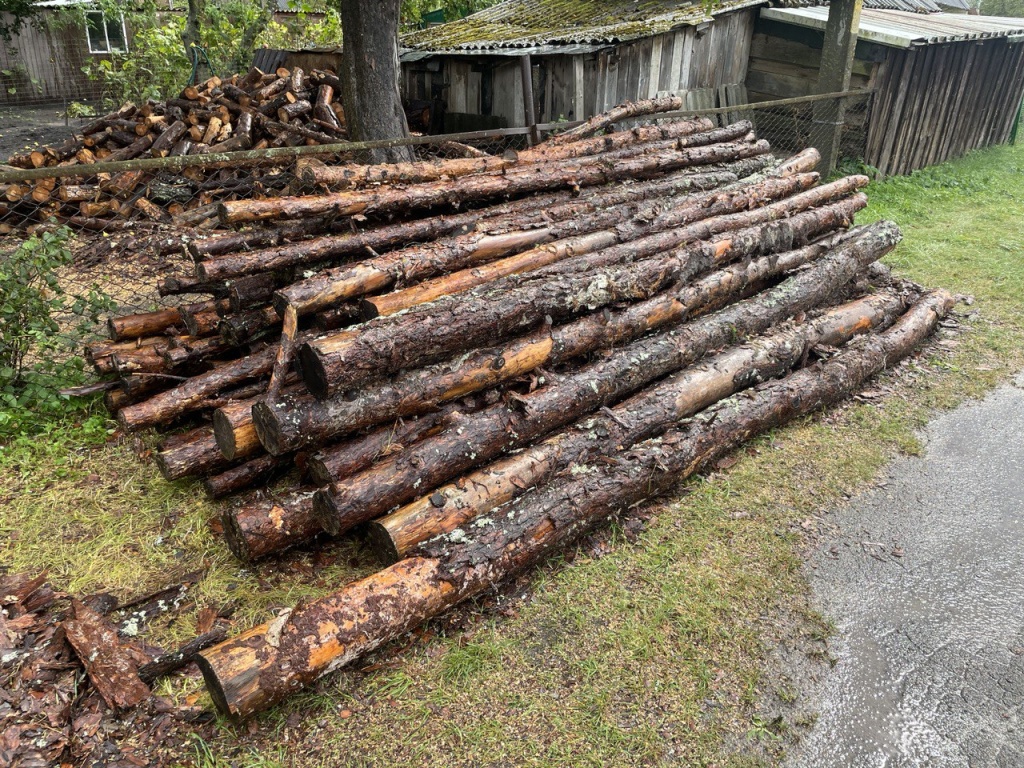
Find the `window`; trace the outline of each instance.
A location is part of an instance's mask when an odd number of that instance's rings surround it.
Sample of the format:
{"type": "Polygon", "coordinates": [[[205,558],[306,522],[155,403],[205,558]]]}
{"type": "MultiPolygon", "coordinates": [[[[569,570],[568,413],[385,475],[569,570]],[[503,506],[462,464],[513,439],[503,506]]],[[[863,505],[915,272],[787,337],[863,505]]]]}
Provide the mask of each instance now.
{"type": "Polygon", "coordinates": [[[101,11],[87,11],[86,16],[86,27],[87,39],[90,53],[99,54],[104,54],[127,51],[127,39],[123,14],[114,19],[107,19],[101,11]]]}

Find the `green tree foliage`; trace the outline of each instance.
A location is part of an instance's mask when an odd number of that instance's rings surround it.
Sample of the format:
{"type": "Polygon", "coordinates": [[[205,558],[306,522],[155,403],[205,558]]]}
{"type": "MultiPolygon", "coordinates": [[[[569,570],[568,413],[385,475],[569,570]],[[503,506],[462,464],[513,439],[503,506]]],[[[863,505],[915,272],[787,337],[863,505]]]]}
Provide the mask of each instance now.
{"type": "Polygon", "coordinates": [[[39,10],[35,5],[34,0],[0,0],[0,37],[7,42],[17,33],[21,26],[37,14],[39,10]]]}
{"type": "Polygon", "coordinates": [[[427,14],[439,10],[443,11],[445,21],[452,21],[494,5],[501,0],[403,0],[402,7],[402,23],[408,26],[419,26],[427,14]]]}
{"type": "Polygon", "coordinates": [[[1024,0],[981,0],[980,11],[982,15],[1012,17],[1024,17],[1024,0]]]}

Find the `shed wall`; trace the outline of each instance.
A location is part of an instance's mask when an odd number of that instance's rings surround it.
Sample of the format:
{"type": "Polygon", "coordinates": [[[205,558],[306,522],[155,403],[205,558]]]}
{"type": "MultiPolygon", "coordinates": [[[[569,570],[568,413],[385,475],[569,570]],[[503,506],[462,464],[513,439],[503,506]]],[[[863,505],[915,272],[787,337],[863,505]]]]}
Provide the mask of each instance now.
{"type": "MultiPolygon", "coordinates": [[[[712,22],[609,47],[594,53],[539,55],[532,56],[534,92],[539,122],[585,119],[621,102],[667,94],[709,90],[709,103],[694,103],[693,107],[714,106],[718,87],[744,83],[756,10],[747,9],[718,16],[712,22]]],[[[444,99],[450,113],[492,116],[507,126],[525,125],[520,65],[517,57],[495,56],[483,52],[473,55],[444,55],[403,65],[403,95],[406,101],[444,99]]]]}
{"type": "Polygon", "coordinates": [[[11,105],[35,102],[53,102],[92,99],[101,96],[98,84],[87,79],[82,68],[88,60],[98,60],[110,57],[89,53],[85,30],[77,25],[53,29],[44,23],[40,25],[25,24],[9,43],[0,45],[0,69],[12,74],[0,74],[0,104],[11,105]]]}

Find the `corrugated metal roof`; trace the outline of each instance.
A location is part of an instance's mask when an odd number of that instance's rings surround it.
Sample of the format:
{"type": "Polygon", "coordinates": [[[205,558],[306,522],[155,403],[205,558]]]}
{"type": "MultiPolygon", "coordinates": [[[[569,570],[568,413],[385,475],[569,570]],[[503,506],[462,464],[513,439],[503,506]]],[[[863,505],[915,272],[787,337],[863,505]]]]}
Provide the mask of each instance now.
{"type": "MultiPolygon", "coordinates": [[[[909,48],[915,46],[949,42],[991,38],[1009,38],[1012,42],[1024,41],[1024,19],[943,13],[923,14],[892,10],[865,9],[861,13],[859,35],[861,39],[892,47],[909,48]]],[[[824,30],[828,15],[828,7],[806,8],[766,8],[761,11],[762,18],[820,30],[824,30]]]]}
{"type": "MultiPolygon", "coordinates": [[[[864,0],[862,8],[869,8],[899,10],[921,13],[935,13],[942,11],[941,4],[949,5],[966,1],[964,0],[913,0],[864,0]]],[[[816,7],[829,4],[825,0],[779,0],[775,0],[770,4],[774,7],[796,8],[807,7],[816,7]]]]}
{"type": "Polygon", "coordinates": [[[605,45],[624,42],[666,32],[679,27],[710,21],[713,16],[743,8],[765,4],[766,0],[724,0],[713,8],[697,0],[528,0],[507,0],[502,3],[456,21],[403,35],[401,41],[403,48],[425,51],[466,52],[493,49],[520,49],[554,45],[605,45]]]}

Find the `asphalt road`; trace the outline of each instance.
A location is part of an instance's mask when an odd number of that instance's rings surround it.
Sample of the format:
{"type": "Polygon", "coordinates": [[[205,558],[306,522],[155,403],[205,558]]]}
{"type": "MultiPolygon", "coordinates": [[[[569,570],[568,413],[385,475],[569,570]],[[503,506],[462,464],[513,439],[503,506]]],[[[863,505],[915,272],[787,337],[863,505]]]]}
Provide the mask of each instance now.
{"type": "Polygon", "coordinates": [[[809,571],[816,604],[838,629],[829,647],[837,663],[811,701],[819,719],[789,755],[789,768],[891,768],[909,766],[1004,768],[1024,766],[1024,409],[1024,374],[982,400],[935,419],[925,432],[926,452],[922,458],[897,460],[879,485],[831,514],[834,532],[825,536],[809,571]]]}

